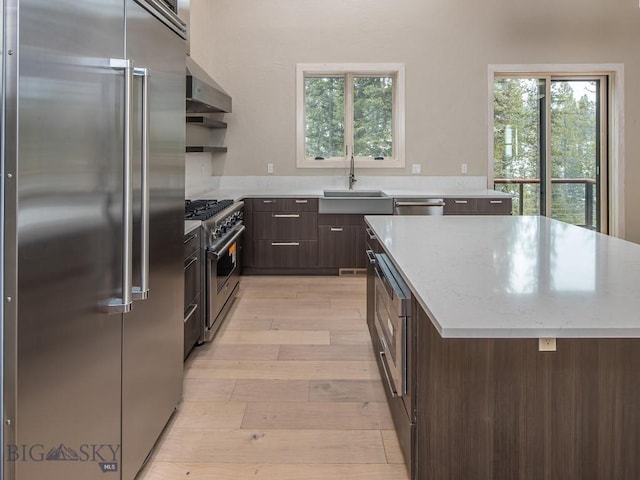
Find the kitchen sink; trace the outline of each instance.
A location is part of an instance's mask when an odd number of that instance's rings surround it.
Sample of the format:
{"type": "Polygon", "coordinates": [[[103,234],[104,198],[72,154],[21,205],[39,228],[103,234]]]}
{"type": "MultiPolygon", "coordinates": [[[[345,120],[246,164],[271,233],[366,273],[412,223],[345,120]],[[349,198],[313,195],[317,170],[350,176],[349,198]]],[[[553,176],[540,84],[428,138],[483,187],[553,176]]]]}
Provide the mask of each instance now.
{"type": "Polygon", "coordinates": [[[386,195],[385,192],[378,190],[324,190],[324,196],[319,198],[319,214],[393,214],[393,198],[386,195]]]}
{"type": "Polygon", "coordinates": [[[384,191],[378,190],[324,190],[324,197],[347,197],[349,198],[354,197],[358,198],[365,197],[379,198],[380,197],[387,197],[384,191]]]}

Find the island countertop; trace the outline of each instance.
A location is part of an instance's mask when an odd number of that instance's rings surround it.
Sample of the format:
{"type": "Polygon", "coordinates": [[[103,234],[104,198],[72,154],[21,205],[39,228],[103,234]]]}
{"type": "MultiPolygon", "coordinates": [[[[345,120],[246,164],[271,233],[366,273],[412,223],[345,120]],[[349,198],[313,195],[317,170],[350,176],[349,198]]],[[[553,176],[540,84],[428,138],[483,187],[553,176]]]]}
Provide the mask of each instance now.
{"type": "Polygon", "coordinates": [[[428,313],[442,338],[537,338],[541,337],[574,338],[640,338],[640,245],[625,241],[544,217],[500,216],[467,217],[447,216],[366,216],[366,220],[399,270],[421,306],[428,313]]]}

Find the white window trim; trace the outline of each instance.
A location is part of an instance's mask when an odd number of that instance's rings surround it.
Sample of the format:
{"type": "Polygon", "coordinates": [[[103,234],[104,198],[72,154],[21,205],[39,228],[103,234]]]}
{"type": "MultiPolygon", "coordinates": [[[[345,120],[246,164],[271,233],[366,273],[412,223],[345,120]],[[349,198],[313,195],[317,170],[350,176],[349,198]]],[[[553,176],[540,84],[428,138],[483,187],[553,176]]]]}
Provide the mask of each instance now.
{"type": "Polygon", "coordinates": [[[493,133],[494,127],[493,115],[494,95],[493,90],[495,77],[502,75],[525,75],[529,74],[533,76],[547,74],[555,76],[576,74],[589,75],[605,75],[609,77],[609,96],[608,101],[609,113],[608,136],[609,134],[608,199],[609,210],[608,221],[608,234],[620,238],[625,238],[625,155],[624,78],[624,64],[489,64],[488,69],[488,126],[488,188],[493,189],[493,161],[494,139],[493,133]]]}
{"type": "MultiPolygon", "coordinates": [[[[395,76],[393,105],[394,125],[394,157],[379,161],[368,158],[358,157],[354,158],[356,165],[360,168],[405,168],[405,93],[404,64],[396,63],[364,63],[346,64],[325,63],[321,64],[296,64],[296,167],[301,168],[343,168],[349,165],[349,156],[328,158],[322,161],[306,158],[305,153],[304,77],[306,73],[327,74],[341,74],[350,73],[359,75],[363,74],[380,75],[387,74],[395,76]]],[[[351,103],[349,98],[345,98],[346,114],[350,115],[351,103]]],[[[351,131],[345,131],[345,138],[351,138],[351,131]]]]}

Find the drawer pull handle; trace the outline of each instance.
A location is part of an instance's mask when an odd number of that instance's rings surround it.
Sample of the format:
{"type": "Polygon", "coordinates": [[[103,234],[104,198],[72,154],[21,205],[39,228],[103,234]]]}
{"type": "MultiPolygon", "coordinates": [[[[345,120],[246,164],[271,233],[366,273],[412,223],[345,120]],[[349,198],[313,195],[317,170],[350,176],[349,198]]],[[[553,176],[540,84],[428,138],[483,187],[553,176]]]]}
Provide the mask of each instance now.
{"type": "Polygon", "coordinates": [[[263,204],[270,204],[275,203],[275,200],[263,200],[263,204]]]}
{"type": "Polygon", "coordinates": [[[380,359],[381,363],[387,383],[391,397],[395,397],[399,395],[398,394],[394,388],[389,374],[387,369],[387,365],[386,356],[384,351],[380,351],[379,354],[380,359]]]}
{"type": "Polygon", "coordinates": [[[191,304],[188,312],[185,316],[184,319],[184,323],[186,323],[193,315],[197,309],[198,305],[199,304],[191,304]]]}
{"type": "Polygon", "coordinates": [[[454,203],[457,204],[468,204],[468,201],[466,200],[455,200],[454,203]]]}
{"type": "Polygon", "coordinates": [[[186,259],[188,260],[188,262],[184,267],[185,272],[190,266],[198,260],[198,257],[196,256],[186,259]]]}
{"type": "Polygon", "coordinates": [[[272,242],[271,245],[274,246],[298,246],[301,244],[298,242],[272,242]]]}
{"type": "Polygon", "coordinates": [[[331,227],[330,230],[332,232],[343,232],[343,228],[339,227],[331,227]]]}
{"type": "Polygon", "coordinates": [[[501,204],[504,202],[501,200],[490,200],[490,204],[501,204]]]}
{"type": "Polygon", "coordinates": [[[273,217],[276,218],[298,218],[301,216],[298,214],[273,214],[273,217]]]}
{"type": "Polygon", "coordinates": [[[367,234],[368,234],[369,239],[373,240],[377,238],[376,237],[375,235],[369,227],[366,227],[365,229],[367,234]]]}
{"type": "Polygon", "coordinates": [[[192,235],[187,239],[183,241],[184,244],[187,244],[194,239],[197,238],[198,234],[196,233],[192,235]]]}
{"type": "Polygon", "coordinates": [[[298,204],[307,204],[308,202],[308,200],[295,200],[295,203],[298,204]]]}

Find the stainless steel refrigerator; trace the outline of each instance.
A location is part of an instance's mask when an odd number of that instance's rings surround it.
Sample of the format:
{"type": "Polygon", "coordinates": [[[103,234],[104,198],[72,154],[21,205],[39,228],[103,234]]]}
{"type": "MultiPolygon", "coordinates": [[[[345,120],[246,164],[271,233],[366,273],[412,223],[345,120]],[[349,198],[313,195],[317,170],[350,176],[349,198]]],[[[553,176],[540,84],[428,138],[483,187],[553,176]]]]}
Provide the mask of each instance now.
{"type": "Polygon", "coordinates": [[[31,480],[85,480],[111,478],[133,479],[180,400],[182,387],[183,286],[182,257],[184,183],[185,27],[163,0],[3,0],[2,212],[3,216],[3,472],[6,479],[31,480]]]}

